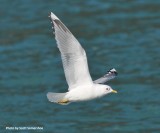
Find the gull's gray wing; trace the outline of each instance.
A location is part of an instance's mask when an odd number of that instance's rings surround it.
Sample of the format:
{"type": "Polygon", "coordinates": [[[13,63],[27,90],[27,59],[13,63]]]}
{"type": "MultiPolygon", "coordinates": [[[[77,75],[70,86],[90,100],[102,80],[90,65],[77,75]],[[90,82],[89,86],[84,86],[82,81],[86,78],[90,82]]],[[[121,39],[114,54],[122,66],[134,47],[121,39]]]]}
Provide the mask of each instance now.
{"type": "Polygon", "coordinates": [[[114,78],[118,75],[117,71],[113,68],[114,69],[110,69],[107,74],[106,74],[102,77],[94,81],[93,82],[93,83],[102,84],[114,78]]]}
{"type": "Polygon", "coordinates": [[[66,79],[69,86],[69,90],[76,87],[77,86],[85,84],[91,84],[93,83],[89,72],[88,67],[87,59],[85,51],[82,47],[78,41],[64,24],[60,21],[58,17],[56,16],[51,12],[50,16],[55,30],[55,38],[57,42],[58,47],[60,51],[63,65],[64,70],[66,79]]]}

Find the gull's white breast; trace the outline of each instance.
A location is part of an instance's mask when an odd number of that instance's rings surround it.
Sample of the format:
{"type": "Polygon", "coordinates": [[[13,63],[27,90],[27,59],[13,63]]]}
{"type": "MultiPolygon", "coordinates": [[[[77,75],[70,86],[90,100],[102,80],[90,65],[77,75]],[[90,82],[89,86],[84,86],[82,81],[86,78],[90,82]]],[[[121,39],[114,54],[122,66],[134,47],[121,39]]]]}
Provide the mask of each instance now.
{"type": "Polygon", "coordinates": [[[99,87],[98,89],[96,84],[92,84],[94,85],[79,86],[73,89],[68,92],[67,93],[66,98],[70,100],[69,101],[73,102],[78,101],[83,101],[90,100],[95,98],[100,97],[104,95],[104,93],[99,87]]]}

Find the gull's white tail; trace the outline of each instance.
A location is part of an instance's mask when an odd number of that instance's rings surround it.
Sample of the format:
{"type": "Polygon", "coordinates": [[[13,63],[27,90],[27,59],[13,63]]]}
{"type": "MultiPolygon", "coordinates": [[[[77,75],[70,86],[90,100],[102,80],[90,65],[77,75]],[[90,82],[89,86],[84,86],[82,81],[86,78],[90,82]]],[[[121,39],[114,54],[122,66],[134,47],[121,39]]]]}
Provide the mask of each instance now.
{"type": "Polygon", "coordinates": [[[47,95],[48,100],[51,102],[57,103],[62,105],[66,105],[69,104],[69,100],[65,98],[66,94],[67,93],[58,93],[48,92],[47,95]]]}

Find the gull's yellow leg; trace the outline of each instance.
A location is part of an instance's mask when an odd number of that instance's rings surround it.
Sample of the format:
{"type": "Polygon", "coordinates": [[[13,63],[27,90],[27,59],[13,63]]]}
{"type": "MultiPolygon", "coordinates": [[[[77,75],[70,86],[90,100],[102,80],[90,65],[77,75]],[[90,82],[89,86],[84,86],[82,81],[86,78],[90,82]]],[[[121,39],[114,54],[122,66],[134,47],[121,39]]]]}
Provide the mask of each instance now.
{"type": "Polygon", "coordinates": [[[59,101],[58,102],[58,103],[64,105],[69,103],[69,100],[67,99],[63,99],[59,101]]]}

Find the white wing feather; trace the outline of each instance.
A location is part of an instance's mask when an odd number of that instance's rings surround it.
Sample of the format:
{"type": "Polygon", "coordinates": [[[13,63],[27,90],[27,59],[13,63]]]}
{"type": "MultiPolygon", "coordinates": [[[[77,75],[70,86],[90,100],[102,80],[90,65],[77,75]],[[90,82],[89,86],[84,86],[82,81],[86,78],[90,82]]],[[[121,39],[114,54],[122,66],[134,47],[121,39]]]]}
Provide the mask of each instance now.
{"type": "Polygon", "coordinates": [[[58,47],[60,51],[63,65],[64,70],[66,79],[69,86],[69,90],[76,87],[77,86],[85,84],[91,84],[93,83],[88,69],[88,66],[86,54],[84,50],[80,44],[77,40],[65,25],[60,21],[58,17],[56,17],[51,11],[51,19],[54,25],[55,33],[55,38],[57,42],[58,47]]]}

